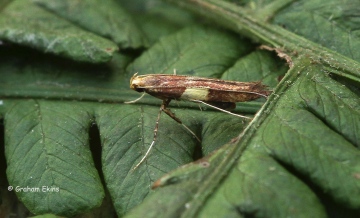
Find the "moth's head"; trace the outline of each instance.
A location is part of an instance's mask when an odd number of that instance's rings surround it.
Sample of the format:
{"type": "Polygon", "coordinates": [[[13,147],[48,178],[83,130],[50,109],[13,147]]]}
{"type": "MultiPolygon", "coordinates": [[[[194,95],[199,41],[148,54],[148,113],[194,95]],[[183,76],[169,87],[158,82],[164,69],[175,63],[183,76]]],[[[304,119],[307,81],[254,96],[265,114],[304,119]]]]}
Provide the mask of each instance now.
{"type": "Polygon", "coordinates": [[[144,89],[143,88],[139,88],[140,85],[141,87],[140,83],[141,85],[141,77],[136,75],[139,73],[136,73],[131,77],[130,82],[130,88],[138,92],[144,92],[144,89]]]}

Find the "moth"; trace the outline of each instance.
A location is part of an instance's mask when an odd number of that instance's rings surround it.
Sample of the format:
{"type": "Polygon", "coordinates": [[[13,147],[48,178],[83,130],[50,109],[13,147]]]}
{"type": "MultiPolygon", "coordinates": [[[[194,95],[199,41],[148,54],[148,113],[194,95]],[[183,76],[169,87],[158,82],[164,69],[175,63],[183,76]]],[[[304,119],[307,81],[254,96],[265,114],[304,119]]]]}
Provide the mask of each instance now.
{"type": "Polygon", "coordinates": [[[154,145],[156,140],[161,112],[165,112],[169,116],[177,122],[181,124],[199,141],[201,140],[188,128],[184,125],[180,119],[175,116],[167,107],[172,100],[184,100],[203,104],[216,109],[242,118],[251,119],[251,118],[230,112],[229,109],[234,109],[236,106],[235,102],[243,102],[253,100],[262,97],[266,98],[270,93],[266,86],[259,82],[242,82],[225,80],[199,77],[182,75],[177,75],[174,71],[174,75],[170,74],[155,74],[137,75],[137,73],[133,75],[130,81],[130,88],[138,92],[142,92],[143,94],[139,99],[125,103],[133,103],[141,99],[144,95],[146,93],[162,100],[155,127],[153,140],[144,156],[134,168],[135,169],[145,160],[154,145]]]}

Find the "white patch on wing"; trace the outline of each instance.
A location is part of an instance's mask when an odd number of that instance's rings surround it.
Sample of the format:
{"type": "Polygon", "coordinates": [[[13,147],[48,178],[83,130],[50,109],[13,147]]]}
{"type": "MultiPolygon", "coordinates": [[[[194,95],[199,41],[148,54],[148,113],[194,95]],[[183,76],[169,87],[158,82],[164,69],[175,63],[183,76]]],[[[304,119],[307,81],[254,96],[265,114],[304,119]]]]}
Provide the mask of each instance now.
{"type": "Polygon", "coordinates": [[[209,92],[208,88],[186,88],[186,89],[181,96],[181,99],[186,100],[199,100],[206,101],[209,92]]]}

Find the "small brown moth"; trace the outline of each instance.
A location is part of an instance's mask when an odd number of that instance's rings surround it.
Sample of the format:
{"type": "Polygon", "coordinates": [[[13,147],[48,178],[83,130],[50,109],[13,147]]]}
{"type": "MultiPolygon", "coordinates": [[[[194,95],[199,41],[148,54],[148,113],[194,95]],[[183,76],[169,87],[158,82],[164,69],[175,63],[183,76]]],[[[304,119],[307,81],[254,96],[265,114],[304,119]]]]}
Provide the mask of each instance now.
{"type": "Polygon", "coordinates": [[[174,75],[168,74],[154,74],[140,75],[134,74],[130,81],[130,88],[136,91],[145,93],[141,97],[133,101],[125,103],[133,103],[141,99],[144,95],[146,93],[163,100],[158,115],[154,131],[154,138],[149,148],[144,156],[134,168],[135,169],[145,160],[154,144],[156,139],[161,112],[164,112],[177,122],[181,124],[193,135],[200,141],[200,140],[189,128],[185,126],[179,118],[167,108],[171,100],[182,100],[195,102],[204,104],[215,109],[243,118],[252,119],[245,116],[235,114],[225,109],[234,109],[236,106],[235,102],[241,102],[253,100],[262,97],[266,98],[271,93],[267,89],[267,87],[259,82],[243,82],[231,81],[190,76],[178,75],[177,76],[174,70],[174,75]]]}

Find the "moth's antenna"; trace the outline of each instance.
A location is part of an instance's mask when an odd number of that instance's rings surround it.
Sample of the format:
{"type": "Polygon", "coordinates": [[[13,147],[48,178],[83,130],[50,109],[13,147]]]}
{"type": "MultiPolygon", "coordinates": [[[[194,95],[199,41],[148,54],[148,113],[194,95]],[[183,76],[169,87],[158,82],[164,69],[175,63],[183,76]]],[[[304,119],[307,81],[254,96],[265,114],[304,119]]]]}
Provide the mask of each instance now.
{"type": "Polygon", "coordinates": [[[221,111],[241,118],[249,119],[253,119],[251,118],[237,114],[233,113],[218,107],[212,105],[200,100],[189,100],[191,101],[204,104],[205,105],[221,111]]]}
{"type": "Polygon", "coordinates": [[[127,101],[123,103],[128,104],[134,103],[142,99],[146,93],[147,92],[143,92],[143,94],[138,98],[134,100],[130,101],[127,101]]]}

